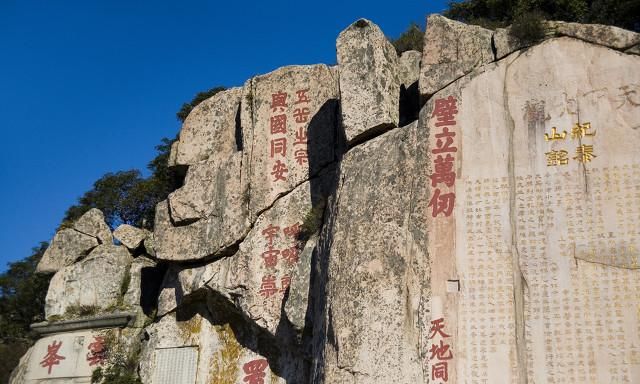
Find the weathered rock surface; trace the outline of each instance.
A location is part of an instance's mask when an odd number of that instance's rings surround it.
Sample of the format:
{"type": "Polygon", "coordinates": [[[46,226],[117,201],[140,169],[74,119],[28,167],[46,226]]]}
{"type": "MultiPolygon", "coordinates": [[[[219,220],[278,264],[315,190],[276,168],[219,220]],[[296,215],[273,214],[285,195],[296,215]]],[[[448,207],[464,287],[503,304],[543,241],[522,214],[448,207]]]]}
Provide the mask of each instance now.
{"type": "Polygon", "coordinates": [[[528,45],[515,39],[510,35],[510,27],[506,28],[498,28],[494,31],[493,36],[493,42],[495,49],[495,55],[498,60],[503,58],[511,53],[512,53],[527,46],[528,45]]]}
{"type": "Polygon", "coordinates": [[[169,314],[156,323],[147,328],[149,339],[144,346],[141,358],[140,374],[144,383],[156,383],[160,374],[166,379],[171,370],[161,365],[165,354],[192,354],[192,358],[186,360],[176,379],[194,378],[190,381],[196,384],[253,382],[286,383],[304,383],[304,366],[300,357],[294,350],[282,348],[269,338],[247,325],[241,317],[229,310],[222,307],[208,296],[203,296],[203,299],[178,312],[169,314]],[[259,381],[256,377],[264,379],[259,381]]]}
{"type": "Polygon", "coordinates": [[[151,232],[150,236],[144,239],[143,244],[145,251],[146,254],[150,256],[155,258],[156,256],[155,245],[154,234],[152,233],[151,232]]]}
{"type": "Polygon", "coordinates": [[[284,312],[288,321],[299,335],[304,331],[305,327],[311,325],[307,318],[309,304],[309,295],[311,287],[312,265],[316,251],[318,235],[314,233],[306,242],[300,252],[299,259],[300,260],[290,272],[291,280],[287,294],[284,307],[284,312]]]}
{"type": "Polygon", "coordinates": [[[640,55],[640,44],[635,46],[634,46],[626,50],[625,53],[631,54],[640,55]]]}
{"type": "Polygon", "coordinates": [[[336,43],[339,72],[342,123],[348,143],[360,140],[365,137],[387,129],[397,127],[399,123],[399,98],[400,86],[397,54],[394,48],[377,25],[366,19],[360,19],[341,32],[336,43]]]}
{"type": "Polygon", "coordinates": [[[427,17],[427,26],[425,36],[419,87],[422,96],[429,96],[478,67],[494,60],[491,43],[492,31],[478,26],[470,25],[448,19],[440,15],[434,14],[427,17]]]}
{"type": "Polygon", "coordinates": [[[217,279],[225,280],[231,258],[225,258],[214,262],[200,266],[193,267],[176,265],[172,265],[168,270],[162,283],[158,301],[158,316],[163,316],[168,313],[175,310],[184,303],[185,299],[196,292],[205,288],[207,283],[219,274],[223,274],[217,279]]]}
{"type": "Polygon", "coordinates": [[[559,21],[550,21],[546,23],[546,27],[560,36],[566,36],[576,38],[588,42],[608,47],[619,50],[624,50],[640,43],[640,33],[638,33],[617,27],[608,25],[571,23],[559,21]]]}
{"type": "Polygon", "coordinates": [[[418,51],[411,50],[402,53],[398,61],[398,73],[400,85],[408,88],[414,83],[418,82],[420,75],[420,65],[422,57],[422,53],[418,51]]]}
{"type": "Polygon", "coordinates": [[[97,238],[101,244],[113,244],[113,238],[109,227],[105,221],[104,214],[98,209],[92,208],[83,215],[74,223],[73,228],[80,232],[97,238]]]}
{"type": "MultiPolygon", "coordinates": [[[[640,312],[640,222],[640,159],[640,57],[624,53],[638,48],[636,35],[603,27],[550,22],[556,30],[543,42],[509,56],[522,47],[509,40],[507,28],[493,32],[433,16],[429,20],[424,54],[409,52],[395,60],[386,56],[387,42],[372,23],[360,19],[338,38],[341,71],[321,65],[286,67],[248,81],[244,86],[213,98],[190,116],[169,160],[175,171],[186,172],[185,184],[157,206],[155,233],[142,233],[126,227],[116,229],[116,237],[139,255],[135,260],[124,246],[100,244],[111,236],[99,212],[90,212],[73,228],[58,232],[38,269],[58,271],[51,281],[45,307],[48,321],[78,316],[78,310],[103,311],[127,307],[140,316],[119,333],[129,347],[144,339],[139,369],[144,383],[374,383],[471,382],[504,383],[603,383],[640,382],[640,312]],[[361,114],[364,131],[346,125],[349,151],[337,120],[339,92],[347,109],[344,94],[358,89],[381,97],[349,115],[361,114]],[[391,109],[391,99],[400,95],[399,128],[384,132],[395,124],[376,125],[366,111],[391,109]],[[415,86],[421,58],[424,106],[418,115],[406,111],[408,90],[415,86]],[[357,72],[372,79],[370,84],[358,83],[357,72]],[[343,86],[342,72],[353,77],[343,86]]],[[[12,383],[89,382],[87,343],[95,335],[73,331],[44,337],[29,351],[14,374],[12,383]],[[47,372],[41,361],[58,340],[65,359],[47,372]]]]}
{"type": "Polygon", "coordinates": [[[424,215],[427,209],[426,190],[426,132],[414,123],[409,126],[394,130],[354,148],[345,155],[340,168],[340,181],[335,199],[320,240],[320,264],[316,276],[322,283],[314,294],[321,298],[326,295],[326,301],[314,318],[316,340],[314,358],[318,359],[313,383],[412,383],[425,382],[424,369],[425,351],[422,345],[423,330],[429,296],[429,274],[424,215]]]}
{"type": "Polygon", "coordinates": [[[64,316],[69,308],[82,306],[93,307],[99,310],[104,309],[117,304],[122,295],[121,289],[123,280],[128,271],[132,258],[125,247],[104,244],[97,247],[84,259],[57,272],[52,279],[47,294],[45,308],[45,313],[47,320],[53,316],[64,316]]]}
{"type": "MultiPolygon", "coordinates": [[[[547,38],[564,36],[571,37],[595,44],[601,45],[618,50],[626,50],[626,53],[633,53],[632,47],[640,43],[640,34],[613,26],[596,24],[589,24],[571,23],[559,21],[546,21],[544,24],[547,38]]],[[[509,35],[510,27],[507,28],[499,28],[494,32],[493,39],[496,52],[496,58],[500,59],[517,50],[532,44],[523,43],[509,35]]]]}
{"type": "Polygon", "coordinates": [[[278,200],[271,209],[261,215],[235,255],[202,266],[192,267],[172,267],[167,274],[160,295],[158,313],[162,315],[174,310],[182,304],[188,296],[202,290],[205,286],[235,304],[244,315],[269,332],[275,335],[279,327],[283,326],[282,309],[287,297],[293,299],[287,305],[288,320],[299,330],[303,329],[306,312],[311,260],[315,242],[306,243],[299,239],[302,224],[312,211],[312,207],[321,205],[329,190],[333,174],[331,173],[304,183],[286,196],[278,200]]]}
{"type": "Polygon", "coordinates": [[[172,193],[169,197],[172,221],[177,225],[211,217],[219,217],[219,228],[210,230],[217,236],[221,237],[241,235],[248,225],[247,214],[247,207],[248,193],[246,182],[242,177],[242,153],[236,152],[229,157],[219,162],[214,161],[201,163],[191,166],[187,174],[184,186],[172,193]]]}
{"type": "Polygon", "coordinates": [[[450,338],[437,337],[431,342],[445,341],[454,357],[448,361],[448,381],[462,382],[473,378],[480,381],[513,383],[534,382],[633,382],[639,379],[636,362],[618,357],[633,354],[639,341],[638,317],[613,308],[637,308],[640,303],[639,288],[637,214],[640,201],[632,192],[640,187],[640,165],[635,149],[640,142],[640,104],[635,91],[640,83],[640,57],[626,55],[608,48],[565,37],[551,39],[488,66],[437,93],[426,106],[421,122],[428,126],[430,151],[445,147],[445,127],[453,134],[455,182],[451,187],[429,184],[431,200],[447,192],[456,195],[450,215],[439,211],[441,200],[430,206],[427,218],[430,257],[432,261],[432,321],[440,321],[450,338]],[[588,338],[603,323],[618,325],[605,337],[588,338]],[[478,347],[477,340],[487,337],[486,350],[478,347]],[[615,350],[615,356],[604,356],[603,350],[615,350]],[[453,100],[456,112],[450,115],[453,100]],[[438,126],[444,120],[452,123],[438,126]]]}
{"type": "Polygon", "coordinates": [[[154,293],[154,288],[150,282],[142,279],[145,272],[156,267],[156,262],[145,256],[141,255],[132,261],[129,270],[129,274],[127,288],[122,301],[124,305],[133,309],[137,312],[137,320],[138,326],[144,322],[145,310],[149,309],[154,304],[155,300],[149,296],[154,293]],[[150,301],[145,303],[145,299],[150,301]],[[143,285],[144,282],[147,286],[143,285]]]}
{"type": "Polygon", "coordinates": [[[238,151],[221,163],[211,161],[190,166],[185,185],[181,188],[169,195],[169,200],[158,205],[156,209],[156,220],[154,242],[156,257],[163,260],[195,260],[233,253],[237,244],[246,234],[250,227],[247,210],[249,191],[241,168],[242,154],[238,151]]]}
{"type": "Polygon", "coordinates": [[[61,334],[46,336],[38,340],[23,357],[18,367],[12,374],[9,384],[23,384],[52,383],[87,384],[91,382],[92,371],[99,365],[91,365],[88,356],[90,352],[89,345],[96,341],[95,337],[100,337],[103,332],[77,331],[61,334]],[[57,351],[55,355],[65,357],[52,366],[45,365],[43,357],[50,356],[49,351],[57,346],[57,351]]]}
{"type": "Polygon", "coordinates": [[[244,157],[242,163],[242,175],[248,175],[250,188],[249,201],[250,222],[254,222],[258,214],[270,206],[276,199],[317,174],[325,167],[337,159],[336,153],[339,143],[337,135],[338,93],[338,77],[335,69],[322,65],[284,67],[265,75],[254,77],[245,83],[244,88],[241,119],[243,128],[244,157]]]}
{"type": "Polygon", "coordinates": [[[42,273],[47,273],[56,272],[64,267],[72,264],[77,260],[87,255],[91,250],[99,245],[99,240],[95,237],[79,232],[75,229],[67,228],[57,232],[43,256],[37,267],[37,272],[42,273]]]}
{"type": "Polygon", "coordinates": [[[137,228],[133,226],[126,224],[122,224],[114,231],[113,236],[129,249],[134,250],[140,247],[144,240],[152,234],[148,230],[137,228]]]}
{"type": "MultiPolygon", "coordinates": [[[[317,178],[300,186],[274,204],[272,208],[260,216],[251,231],[240,245],[239,252],[229,261],[228,272],[215,274],[220,278],[211,280],[206,284],[213,290],[232,297],[243,313],[261,327],[274,334],[283,321],[282,316],[282,308],[291,285],[294,271],[301,265],[311,265],[311,252],[301,252],[304,248],[304,243],[298,240],[299,233],[307,215],[311,212],[314,205],[322,204],[322,199],[329,187],[329,183],[332,179],[332,173],[322,178],[317,178]]],[[[303,318],[307,308],[295,308],[303,318]]],[[[300,279],[309,280],[309,275],[300,275],[300,279]]],[[[308,286],[308,282],[303,282],[300,287],[308,286]]]]}
{"type": "Polygon", "coordinates": [[[179,140],[173,145],[170,157],[175,165],[191,165],[206,160],[215,161],[219,159],[225,159],[238,149],[237,144],[239,125],[239,117],[240,103],[242,92],[242,88],[232,88],[218,93],[196,106],[187,117],[180,132],[179,140]]]}

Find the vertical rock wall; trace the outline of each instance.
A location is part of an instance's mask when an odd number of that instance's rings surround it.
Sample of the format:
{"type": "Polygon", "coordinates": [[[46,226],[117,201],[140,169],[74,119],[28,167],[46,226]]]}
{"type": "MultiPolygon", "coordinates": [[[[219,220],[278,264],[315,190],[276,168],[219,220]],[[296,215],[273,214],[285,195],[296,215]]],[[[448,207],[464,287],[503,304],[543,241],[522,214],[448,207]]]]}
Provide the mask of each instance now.
{"type": "MultiPolygon", "coordinates": [[[[549,40],[528,48],[509,37],[508,30],[492,31],[435,16],[428,17],[424,51],[397,55],[376,24],[363,19],[349,26],[337,39],[338,66],[289,66],[248,80],[243,86],[219,93],[193,109],[172,149],[169,164],[187,175],[183,185],[157,206],[154,234],[125,225],[113,232],[120,245],[112,245],[112,236],[99,212],[91,211],[76,224],[57,233],[38,270],[55,273],[47,299],[49,326],[63,319],[83,320],[76,307],[89,306],[100,314],[124,308],[138,317],[121,332],[141,345],[138,370],[144,384],[195,383],[503,383],[554,382],[615,383],[640,381],[638,266],[640,165],[634,152],[640,143],[640,59],[636,54],[640,35],[611,27],[549,22],[549,40]]],[[[51,377],[37,369],[42,348],[50,346],[45,338],[25,356],[11,383],[35,383],[51,377]]],[[[90,370],[72,371],[68,377],[85,382],[90,370]]]]}

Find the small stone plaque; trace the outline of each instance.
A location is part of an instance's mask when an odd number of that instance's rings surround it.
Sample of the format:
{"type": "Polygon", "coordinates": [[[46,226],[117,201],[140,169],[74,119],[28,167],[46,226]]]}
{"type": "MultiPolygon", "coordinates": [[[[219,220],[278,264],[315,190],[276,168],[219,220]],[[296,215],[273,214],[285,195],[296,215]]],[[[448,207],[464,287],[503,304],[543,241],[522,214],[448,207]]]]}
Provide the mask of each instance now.
{"type": "Polygon", "coordinates": [[[157,349],[155,356],[155,365],[154,384],[194,384],[196,379],[198,355],[198,347],[179,347],[177,348],[171,348],[157,349]]]}

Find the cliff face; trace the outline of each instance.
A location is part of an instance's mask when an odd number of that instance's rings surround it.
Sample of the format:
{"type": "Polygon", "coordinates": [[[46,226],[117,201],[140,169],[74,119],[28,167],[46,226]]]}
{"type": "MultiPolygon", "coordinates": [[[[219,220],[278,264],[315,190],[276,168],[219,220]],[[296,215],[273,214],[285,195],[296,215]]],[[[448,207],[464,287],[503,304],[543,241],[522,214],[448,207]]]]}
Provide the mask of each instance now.
{"type": "Polygon", "coordinates": [[[189,115],[171,152],[170,165],[187,171],[183,185],[156,208],[155,233],[122,226],[113,233],[121,245],[113,245],[99,212],[90,212],[73,227],[57,233],[41,264],[42,272],[55,272],[47,298],[45,336],[26,354],[11,383],[88,382],[92,369],[108,363],[109,342],[138,352],[138,372],[144,383],[505,383],[552,382],[616,383],[640,381],[640,273],[638,269],[640,229],[640,78],[639,35],[613,27],[548,22],[548,39],[528,48],[511,39],[506,30],[489,31],[434,15],[428,18],[424,52],[408,52],[399,57],[376,25],[367,20],[358,20],[339,35],[337,43],[338,65],[290,66],[248,80],[243,87],[227,90],[198,105],[189,115]],[[84,326],[75,321],[89,308],[94,312],[84,326]]]}

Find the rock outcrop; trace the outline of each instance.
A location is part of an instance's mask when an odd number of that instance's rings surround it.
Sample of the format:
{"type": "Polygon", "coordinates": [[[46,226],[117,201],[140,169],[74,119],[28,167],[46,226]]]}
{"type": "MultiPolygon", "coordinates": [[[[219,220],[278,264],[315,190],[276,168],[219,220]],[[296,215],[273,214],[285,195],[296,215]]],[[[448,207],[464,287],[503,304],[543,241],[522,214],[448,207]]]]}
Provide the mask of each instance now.
{"type": "Polygon", "coordinates": [[[343,158],[340,170],[340,180],[329,215],[329,225],[325,227],[321,237],[320,268],[321,284],[327,284],[325,292],[315,292],[326,300],[314,320],[319,328],[315,333],[323,336],[314,355],[321,358],[314,382],[329,383],[349,382],[402,383],[424,382],[423,364],[424,356],[422,330],[428,321],[429,277],[429,261],[426,250],[426,228],[423,216],[427,206],[426,193],[427,175],[423,171],[426,167],[425,141],[427,132],[414,123],[409,126],[394,130],[354,148],[343,158]]]}
{"type": "Polygon", "coordinates": [[[337,43],[337,54],[339,70],[342,125],[347,141],[352,144],[385,130],[399,126],[399,92],[400,88],[398,63],[398,59],[395,49],[377,25],[366,19],[360,19],[351,25],[338,36],[337,43]]]}
{"type": "Polygon", "coordinates": [[[89,210],[74,223],[71,228],[62,229],[57,232],[43,256],[37,267],[37,272],[42,273],[52,273],[72,264],[78,260],[88,255],[90,251],[100,244],[113,244],[113,238],[110,230],[105,222],[103,213],[99,210],[94,208],[89,210]]]}
{"type": "Polygon", "coordinates": [[[122,224],[114,231],[113,235],[120,243],[128,248],[128,249],[133,251],[140,247],[146,239],[150,236],[150,232],[144,229],[140,229],[130,225],[126,224],[122,224]]]}
{"type": "Polygon", "coordinates": [[[188,383],[396,383],[451,382],[526,383],[530,382],[597,383],[639,382],[640,259],[640,163],[635,153],[640,143],[640,34],[606,26],[547,21],[545,39],[532,45],[514,39],[508,28],[492,31],[433,15],[428,18],[423,52],[406,52],[399,57],[376,24],[361,18],[337,37],[338,65],[289,66],[250,79],[241,87],[220,92],[193,109],[171,151],[169,165],[187,177],[182,185],[157,206],[153,233],[124,224],[113,233],[122,246],[116,246],[99,210],[90,211],[71,227],[58,232],[37,269],[54,273],[46,302],[47,328],[55,337],[45,336],[29,351],[14,374],[12,384],[64,378],[85,382],[93,369],[81,358],[96,330],[69,329],[88,321],[79,309],[98,312],[93,324],[108,324],[131,351],[140,350],[138,372],[144,384],[188,383]],[[57,348],[59,341],[77,346],[76,350],[60,349],[80,362],[75,369],[65,360],[52,373],[38,367],[47,348],[57,348]]]}
{"type": "Polygon", "coordinates": [[[84,259],[57,272],[51,281],[45,304],[45,314],[47,319],[57,316],[62,317],[70,311],[76,310],[81,311],[83,307],[89,307],[91,311],[103,309],[116,305],[124,292],[122,292],[123,282],[128,273],[132,258],[125,247],[105,244],[97,247],[84,259]]]}
{"type": "Polygon", "coordinates": [[[478,26],[470,25],[448,19],[439,15],[432,15],[427,18],[427,22],[421,68],[421,73],[419,85],[421,95],[430,96],[481,65],[489,63],[494,60],[491,43],[492,39],[492,31],[478,26]]]}

